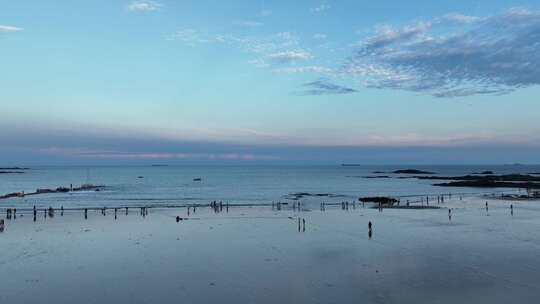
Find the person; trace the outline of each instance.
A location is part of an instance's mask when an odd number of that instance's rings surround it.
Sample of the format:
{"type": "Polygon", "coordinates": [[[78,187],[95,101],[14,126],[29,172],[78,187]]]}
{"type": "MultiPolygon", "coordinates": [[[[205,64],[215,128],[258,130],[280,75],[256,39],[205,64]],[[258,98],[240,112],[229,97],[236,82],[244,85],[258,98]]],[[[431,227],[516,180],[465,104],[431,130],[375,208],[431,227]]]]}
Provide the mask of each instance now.
{"type": "Polygon", "coordinates": [[[451,220],[451,215],[452,217],[451,213],[451,209],[448,210],[448,216],[450,222],[451,220]]]}
{"type": "Polygon", "coordinates": [[[176,216],[176,222],[178,223],[180,221],[180,217],[178,216],[176,216]]]}
{"type": "Polygon", "coordinates": [[[4,228],[5,224],[4,219],[0,219],[0,232],[3,232],[5,227],[4,228]]]}
{"type": "Polygon", "coordinates": [[[368,226],[368,236],[370,240],[372,237],[372,225],[371,221],[369,221],[368,226]]]}

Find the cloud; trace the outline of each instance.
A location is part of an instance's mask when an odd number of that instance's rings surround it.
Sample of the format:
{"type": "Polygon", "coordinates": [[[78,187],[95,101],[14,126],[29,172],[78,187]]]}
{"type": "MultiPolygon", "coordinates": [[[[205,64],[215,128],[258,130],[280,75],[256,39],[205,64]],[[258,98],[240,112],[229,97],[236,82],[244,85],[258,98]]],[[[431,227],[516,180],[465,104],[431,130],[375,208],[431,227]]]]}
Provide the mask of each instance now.
{"type": "Polygon", "coordinates": [[[233,23],[236,25],[247,27],[259,27],[264,25],[264,23],[256,21],[247,20],[243,20],[241,21],[237,21],[233,23]]]}
{"type": "Polygon", "coordinates": [[[188,28],[178,30],[166,38],[171,41],[180,41],[187,45],[192,46],[211,43],[220,43],[230,47],[235,48],[255,56],[255,58],[248,61],[257,67],[264,68],[280,65],[292,64],[296,62],[312,59],[313,55],[300,47],[298,40],[293,33],[285,31],[263,36],[240,36],[228,34],[221,35],[209,34],[193,29],[188,28]]]}
{"type": "Polygon", "coordinates": [[[279,68],[273,69],[273,72],[280,73],[290,74],[301,73],[330,73],[333,71],[330,69],[325,67],[317,66],[302,66],[300,67],[289,67],[279,68]]]}
{"type": "Polygon", "coordinates": [[[159,10],[162,6],[163,5],[159,3],[154,1],[148,0],[139,0],[131,2],[128,6],[129,11],[133,11],[146,12],[159,10]]]}
{"type": "Polygon", "coordinates": [[[408,41],[414,38],[418,37],[426,32],[431,27],[431,23],[419,22],[419,23],[402,27],[403,28],[395,28],[391,26],[382,26],[377,29],[376,35],[370,38],[365,42],[363,51],[367,53],[368,52],[390,45],[400,42],[408,41]]]}
{"type": "Polygon", "coordinates": [[[291,50],[289,51],[285,51],[269,54],[268,57],[269,60],[274,63],[281,64],[288,63],[296,61],[307,60],[312,58],[311,54],[303,50],[291,50]]]}
{"type": "Polygon", "coordinates": [[[483,18],[475,16],[470,16],[457,13],[449,13],[451,14],[446,14],[442,19],[443,21],[447,21],[465,24],[469,24],[477,22],[482,20],[483,18]]]}
{"type": "Polygon", "coordinates": [[[436,97],[454,97],[481,94],[504,94],[517,89],[540,84],[540,11],[532,11],[524,9],[511,9],[501,14],[482,18],[455,14],[447,15],[429,22],[419,22],[401,27],[386,26],[378,29],[375,35],[364,40],[342,69],[343,74],[360,80],[364,86],[383,89],[397,89],[430,94],[436,97]]]}
{"type": "Polygon", "coordinates": [[[0,25],[0,33],[3,32],[8,32],[6,33],[12,32],[16,32],[23,31],[23,28],[18,27],[9,25],[0,25]]]}
{"type": "Polygon", "coordinates": [[[337,85],[324,79],[313,81],[314,82],[305,83],[303,86],[308,88],[301,93],[301,95],[320,95],[341,94],[349,94],[357,92],[357,90],[343,86],[337,85]]]}
{"type": "Polygon", "coordinates": [[[175,159],[188,160],[238,160],[243,161],[266,160],[280,160],[278,156],[254,154],[252,153],[240,153],[236,152],[224,153],[215,153],[207,152],[203,153],[181,152],[164,152],[160,151],[154,152],[135,152],[129,151],[107,150],[91,149],[83,147],[68,148],[60,147],[48,147],[46,148],[39,149],[39,152],[51,155],[58,155],[66,157],[75,157],[99,159],[122,159],[127,160],[131,159],[140,160],[171,160],[175,159]]]}
{"type": "Polygon", "coordinates": [[[325,34],[317,33],[313,35],[313,38],[317,40],[323,40],[327,38],[327,35],[325,34]]]}
{"type": "Polygon", "coordinates": [[[309,10],[313,13],[319,13],[330,9],[331,7],[330,5],[326,4],[322,4],[309,10]]]}

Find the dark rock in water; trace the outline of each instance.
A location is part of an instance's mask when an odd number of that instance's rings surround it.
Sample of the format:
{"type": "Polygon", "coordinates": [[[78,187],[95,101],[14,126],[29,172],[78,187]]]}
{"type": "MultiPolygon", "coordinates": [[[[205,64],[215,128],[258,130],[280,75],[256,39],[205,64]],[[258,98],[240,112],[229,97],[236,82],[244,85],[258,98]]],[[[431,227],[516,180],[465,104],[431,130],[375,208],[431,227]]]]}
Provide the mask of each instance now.
{"type": "Polygon", "coordinates": [[[535,172],[537,173],[530,173],[528,174],[535,175],[540,175],[540,172],[535,172]]]}
{"type": "Polygon", "coordinates": [[[343,195],[334,194],[326,193],[312,193],[302,192],[299,192],[295,193],[291,193],[283,197],[287,198],[285,199],[297,200],[304,197],[330,197],[336,198],[339,197],[346,197],[343,195]]]}
{"type": "Polygon", "coordinates": [[[56,190],[44,188],[40,188],[42,189],[37,189],[35,193],[38,194],[53,193],[57,192],[56,191],[56,190]]]}
{"type": "Polygon", "coordinates": [[[482,180],[469,180],[455,181],[444,183],[434,184],[434,186],[453,187],[467,187],[490,188],[517,188],[536,189],[540,189],[540,183],[536,182],[521,182],[503,181],[499,181],[480,179],[482,180]]]}
{"type": "Polygon", "coordinates": [[[466,181],[486,181],[486,182],[490,181],[525,182],[540,181],[540,177],[528,175],[518,174],[509,174],[505,175],[492,175],[478,176],[474,175],[458,176],[415,176],[415,178],[429,180],[443,180],[466,181]]]}
{"type": "Polygon", "coordinates": [[[487,175],[492,175],[495,173],[492,171],[483,171],[481,172],[477,172],[471,174],[487,175]]]}
{"type": "Polygon", "coordinates": [[[5,195],[0,196],[0,199],[4,199],[16,197],[23,197],[25,196],[24,192],[17,192],[13,193],[9,193],[5,195]]]}
{"type": "Polygon", "coordinates": [[[202,181],[202,178],[194,178],[193,181],[202,181]]]}
{"type": "Polygon", "coordinates": [[[71,189],[66,187],[59,187],[55,189],[39,188],[35,192],[29,193],[21,192],[11,193],[4,195],[0,195],[0,199],[4,199],[16,197],[22,197],[42,194],[57,193],[66,193],[71,191],[75,192],[80,191],[87,191],[92,190],[99,191],[106,186],[98,186],[90,184],[84,184],[79,187],[71,189]]]}
{"type": "Polygon", "coordinates": [[[398,174],[437,174],[433,172],[419,170],[415,169],[405,169],[401,170],[396,170],[391,173],[398,174]]]}
{"type": "Polygon", "coordinates": [[[29,168],[19,167],[0,167],[0,170],[29,170],[29,168]]]}
{"type": "Polygon", "coordinates": [[[371,173],[376,174],[382,174],[387,172],[381,171],[374,171],[371,173]]]}
{"type": "Polygon", "coordinates": [[[384,204],[391,205],[398,202],[398,200],[394,198],[390,197],[362,197],[358,199],[362,202],[379,203],[384,204]]]}
{"type": "Polygon", "coordinates": [[[69,192],[70,190],[69,188],[65,187],[58,187],[56,190],[56,192],[60,192],[62,193],[69,192]]]}
{"type": "MultiPolygon", "coordinates": [[[[385,205],[387,206],[382,206],[383,208],[388,209],[412,209],[416,210],[423,209],[439,209],[442,207],[430,205],[408,205],[410,206],[404,205],[385,205]]],[[[373,208],[378,208],[377,206],[373,206],[373,208]]]]}
{"type": "Polygon", "coordinates": [[[143,177],[145,176],[139,176],[136,178],[141,179],[145,178],[143,177]]]}
{"type": "Polygon", "coordinates": [[[386,178],[392,178],[389,176],[384,175],[382,176],[364,176],[361,178],[371,179],[386,178]]]}
{"type": "Polygon", "coordinates": [[[22,174],[25,172],[19,171],[0,171],[0,174],[22,174]]]}
{"type": "Polygon", "coordinates": [[[345,163],[341,164],[341,166],[361,166],[361,164],[350,164],[345,163]]]}

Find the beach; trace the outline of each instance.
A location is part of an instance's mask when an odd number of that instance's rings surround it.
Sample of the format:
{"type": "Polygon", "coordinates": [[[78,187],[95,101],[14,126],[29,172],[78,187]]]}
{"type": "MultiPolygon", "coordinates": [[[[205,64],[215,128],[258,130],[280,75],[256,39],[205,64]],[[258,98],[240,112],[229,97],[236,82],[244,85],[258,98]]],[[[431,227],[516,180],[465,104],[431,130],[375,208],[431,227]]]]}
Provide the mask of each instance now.
{"type": "Polygon", "coordinates": [[[414,210],[371,208],[371,204],[350,206],[347,211],[338,206],[328,206],[324,212],[312,204],[295,211],[290,205],[277,210],[269,206],[236,207],[216,213],[211,207],[201,207],[187,215],[187,208],[151,208],[144,217],[138,209],[119,210],[116,219],[112,210],[107,210],[105,217],[99,210],[90,210],[86,221],[82,211],[66,211],[62,216],[57,212],[51,217],[39,212],[35,223],[30,212],[7,221],[4,232],[0,234],[1,247],[0,266],[2,277],[0,288],[0,301],[7,303],[175,303],[179,302],[200,303],[347,303],[360,301],[366,303],[484,303],[533,302],[540,297],[540,250],[540,205],[538,201],[511,202],[500,200],[489,200],[489,208],[485,211],[485,199],[477,196],[466,197],[462,200],[455,196],[436,209],[414,210]],[[306,220],[305,229],[298,227],[298,218],[306,220]],[[372,237],[368,237],[368,221],[373,223],[372,237]],[[448,209],[452,209],[452,219],[448,218],[448,209]]]}

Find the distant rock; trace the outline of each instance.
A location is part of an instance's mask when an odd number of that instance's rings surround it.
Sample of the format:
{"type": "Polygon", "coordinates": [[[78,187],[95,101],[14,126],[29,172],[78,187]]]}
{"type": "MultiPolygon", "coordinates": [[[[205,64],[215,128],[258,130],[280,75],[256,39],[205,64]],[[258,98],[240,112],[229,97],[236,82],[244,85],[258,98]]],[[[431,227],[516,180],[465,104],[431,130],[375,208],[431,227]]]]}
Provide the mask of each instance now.
{"type": "Polygon", "coordinates": [[[475,172],[471,174],[486,175],[492,175],[495,173],[492,171],[484,171],[480,172],[475,172]]]}
{"type": "Polygon", "coordinates": [[[291,193],[285,196],[284,197],[284,198],[292,200],[298,200],[304,197],[331,197],[335,198],[340,197],[344,197],[346,196],[342,195],[327,193],[313,193],[301,192],[297,192],[295,193],[291,193]]]}
{"type": "Polygon", "coordinates": [[[434,186],[453,187],[466,187],[489,188],[515,188],[536,189],[540,189],[540,183],[536,182],[512,182],[504,181],[482,180],[468,180],[464,181],[455,181],[444,183],[434,184],[434,186]]]}
{"type": "Polygon", "coordinates": [[[435,186],[454,187],[469,187],[492,188],[497,188],[501,187],[508,188],[529,188],[540,189],[540,177],[520,174],[508,174],[506,175],[468,175],[464,176],[442,177],[441,176],[435,177],[417,176],[418,179],[433,180],[450,180],[450,182],[435,184],[435,186]]]}
{"type": "Polygon", "coordinates": [[[444,180],[467,181],[487,181],[485,182],[494,181],[519,182],[540,182],[540,177],[536,176],[527,175],[519,174],[507,174],[505,175],[488,175],[480,176],[476,175],[456,176],[415,176],[415,178],[427,180],[444,180]]]}
{"type": "Polygon", "coordinates": [[[398,200],[394,198],[390,197],[361,197],[360,196],[359,201],[364,202],[379,203],[387,205],[393,205],[393,204],[398,202],[398,200]]]}
{"type": "Polygon", "coordinates": [[[0,171],[0,174],[22,174],[26,172],[18,171],[0,171]]]}
{"type": "Polygon", "coordinates": [[[29,170],[29,168],[19,167],[0,167],[0,170],[29,170]]]}
{"type": "Polygon", "coordinates": [[[437,174],[433,172],[419,170],[415,169],[404,169],[400,170],[396,170],[391,173],[398,174],[437,174]]]}

